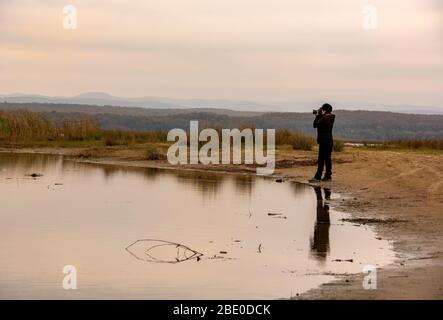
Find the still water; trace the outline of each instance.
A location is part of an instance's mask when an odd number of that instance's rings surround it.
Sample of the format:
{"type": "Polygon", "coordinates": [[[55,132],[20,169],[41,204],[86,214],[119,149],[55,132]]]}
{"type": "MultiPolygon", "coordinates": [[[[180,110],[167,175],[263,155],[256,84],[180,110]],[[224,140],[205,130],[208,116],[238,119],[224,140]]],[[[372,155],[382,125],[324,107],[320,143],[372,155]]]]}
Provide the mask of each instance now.
{"type": "Polygon", "coordinates": [[[0,153],[0,299],[24,298],[91,299],[107,298],[138,299],[233,299],[288,298],[333,279],[335,273],[360,273],[365,265],[381,266],[392,261],[394,256],[389,242],[377,239],[371,228],[340,221],[345,215],[328,208],[328,199],[335,196],[326,190],[292,182],[277,183],[273,180],[251,176],[168,171],[78,163],[58,156],[0,153]],[[63,268],[67,265],[75,266],[77,273],[77,290],[63,289],[63,268]],[[33,172],[43,176],[32,177],[33,172]]]}

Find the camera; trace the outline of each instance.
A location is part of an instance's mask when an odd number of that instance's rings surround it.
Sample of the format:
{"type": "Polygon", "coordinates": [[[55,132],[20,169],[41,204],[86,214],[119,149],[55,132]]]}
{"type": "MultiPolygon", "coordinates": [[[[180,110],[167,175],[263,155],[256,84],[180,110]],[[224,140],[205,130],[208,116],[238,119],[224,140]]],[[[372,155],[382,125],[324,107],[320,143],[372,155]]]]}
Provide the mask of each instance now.
{"type": "Polygon", "coordinates": [[[320,112],[321,114],[321,108],[317,110],[315,109],[314,108],[312,113],[315,115],[319,114],[320,112]]]}

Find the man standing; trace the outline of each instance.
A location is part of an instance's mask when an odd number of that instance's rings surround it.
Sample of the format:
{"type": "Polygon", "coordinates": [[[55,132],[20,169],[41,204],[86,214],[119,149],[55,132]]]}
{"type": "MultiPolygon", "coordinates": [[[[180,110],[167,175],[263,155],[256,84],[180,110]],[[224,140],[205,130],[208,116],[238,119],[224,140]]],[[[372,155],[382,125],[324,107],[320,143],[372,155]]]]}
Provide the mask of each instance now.
{"type": "Polygon", "coordinates": [[[314,128],[317,128],[317,143],[319,144],[318,161],[318,168],[313,180],[316,181],[322,180],[323,181],[330,181],[332,177],[332,166],[331,155],[333,147],[333,138],[332,133],[333,125],[335,120],[335,116],[332,112],[332,105],[325,103],[319,110],[315,112],[316,116],[313,124],[314,128]],[[321,179],[324,165],[326,167],[325,176],[321,179]]]}

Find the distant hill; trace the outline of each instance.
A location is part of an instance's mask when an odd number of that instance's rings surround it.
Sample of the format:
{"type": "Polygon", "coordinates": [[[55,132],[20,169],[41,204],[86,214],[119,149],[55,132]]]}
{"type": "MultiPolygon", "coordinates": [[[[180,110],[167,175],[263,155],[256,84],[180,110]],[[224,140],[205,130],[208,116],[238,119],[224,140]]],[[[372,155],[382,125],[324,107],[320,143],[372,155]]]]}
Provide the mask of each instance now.
{"type": "Polygon", "coordinates": [[[105,105],[105,106],[82,104],[54,103],[0,103],[0,110],[14,110],[21,109],[39,112],[51,112],[53,111],[67,113],[79,112],[93,115],[94,114],[99,114],[106,113],[118,115],[147,116],[152,116],[167,115],[181,113],[208,112],[218,114],[244,116],[250,116],[263,114],[265,112],[245,112],[226,109],[214,108],[144,108],[138,107],[116,106],[105,105]]]}
{"type": "Polygon", "coordinates": [[[79,104],[103,106],[114,106],[133,107],[171,109],[203,108],[218,109],[234,109],[238,111],[257,111],[272,110],[274,107],[253,102],[243,101],[237,101],[214,99],[174,99],[154,97],[124,98],[120,97],[116,97],[106,93],[96,92],[88,92],[72,97],[52,97],[40,95],[28,95],[19,93],[11,95],[0,95],[0,101],[14,103],[45,103],[68,104],[79,104]]]}
{"type": "MultiPolygon", "coordinates": [[[[247,112],[308,112],[314,108],[319,108],[319,102],[308,102],[304,103],[296,102],[292,103],[268,104],[251,101],[243,101],[220,99],[178,99],[159,97],[139,97],[133,98],[121,97],[117,97],[107,93],[99,92],[88,92],[71,97],[64,97],[37,95],[31,95],[20,93],[9,95],[0,95],[0,102],[21,103],[45,103],[68,104],[78,104],[104,106],[112,106],[135,107],[161,109],[187,109],[192,108],[215,109],[226,109],[247,112]]],[[[375,104],[360,102],[334,103],[334,107],[338,109],[351,110],[382,111],[387,111],[403,113],[424,114],[443,114],[443,106],[427,106],[375,104]]]]}
{"type": "MultiPolygon", "coordinates": [[[[119,129],[143,131],[169,130],[173,128],[189,129],[189,120],[199,120],[200,127],[229,128],[239,128],[247,126],[258,128],[270,128],[295,130],[315,136],[315,130],[312,126],[313,117],[312,113],[246,112],[235,111],[226,109],[195,108],[189,109],[174,108],[167,109],[155,108],[151,109],[145,108],[86,105],[73,104],[35,103],[0,103],[0,110],[27,110],[44,113],[56,121],[61,121],[66,118],[93,117],[100,127],[107,129],[119,129]]],[[[333,112],[337,115],[334,131],[336,136],[344,139],[353,140],[417,139],[443,139],[443,115],[423,115],[373,111],[355,111],[340,110],[333,112]]]]}

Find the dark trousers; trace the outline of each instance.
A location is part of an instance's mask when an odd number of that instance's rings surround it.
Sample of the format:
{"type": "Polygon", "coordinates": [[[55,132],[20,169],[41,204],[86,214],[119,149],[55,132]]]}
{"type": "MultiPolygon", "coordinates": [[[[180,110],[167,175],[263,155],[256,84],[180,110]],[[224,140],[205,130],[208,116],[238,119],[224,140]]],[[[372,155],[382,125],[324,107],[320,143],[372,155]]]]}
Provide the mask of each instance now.
{"type": "Polygon", "coordinates": [[[332,174],[332,166],[331,155],[333,147],[333,144],[327,143],[320,143],[319,145],[318,160],[318,168],[316,173],[315,176],[316,179],[321,179],[322,174],[323,170],[323,167],[326,166],[326,168],[325,177],[330,178],[332,174]]]}

